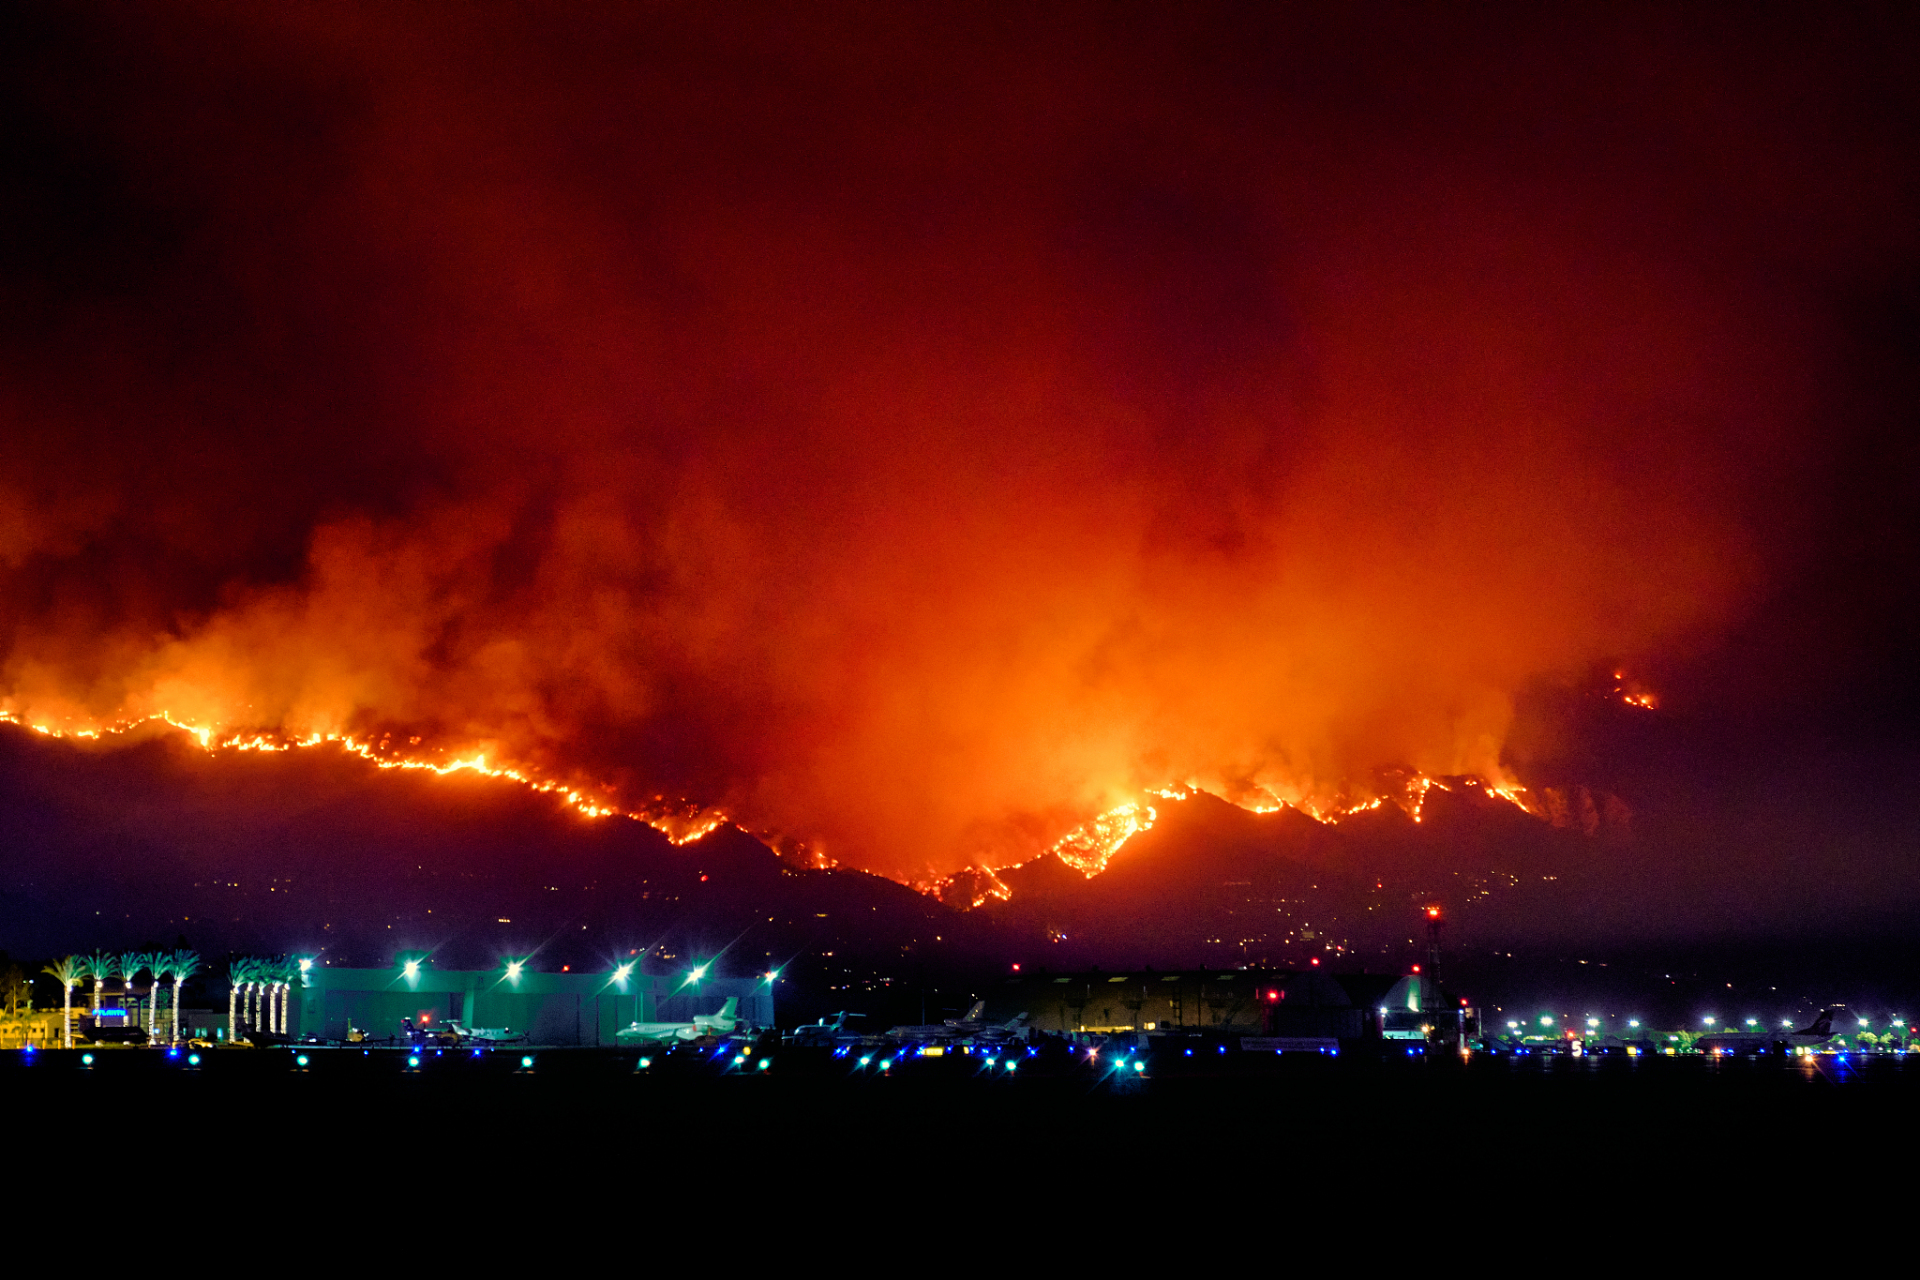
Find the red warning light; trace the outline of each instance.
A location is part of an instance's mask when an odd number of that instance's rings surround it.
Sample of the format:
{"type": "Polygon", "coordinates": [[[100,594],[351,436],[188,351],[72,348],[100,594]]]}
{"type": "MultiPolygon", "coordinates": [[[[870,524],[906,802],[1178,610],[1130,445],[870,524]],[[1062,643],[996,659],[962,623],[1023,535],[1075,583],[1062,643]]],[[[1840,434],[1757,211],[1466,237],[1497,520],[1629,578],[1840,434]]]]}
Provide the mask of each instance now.
{"type": "Polygon", "coordinates": [[[1313,957],[1309,963],[1313,966],[1317,966],[1321,963],[1319,957],[1313,957]]]}
{"type": "Polygon", "coordinates": [[[1428,918],[1438,919],[1440,915],[1440,908],[1436,906],[1432,906],[1427,909],[1428,918]]]}
{"type": "Polygon", "coordinates": [[[1021,969],[1021,965],[1016,962],[1011,967],[1013,972],[1019,972],[1021,969]]]}
{"type": "Polygon", "coordinates": [[[1418,975],[1421,971],[1420,965],[1416,964],[1412,966],[1411,972],[1418,975]]]}

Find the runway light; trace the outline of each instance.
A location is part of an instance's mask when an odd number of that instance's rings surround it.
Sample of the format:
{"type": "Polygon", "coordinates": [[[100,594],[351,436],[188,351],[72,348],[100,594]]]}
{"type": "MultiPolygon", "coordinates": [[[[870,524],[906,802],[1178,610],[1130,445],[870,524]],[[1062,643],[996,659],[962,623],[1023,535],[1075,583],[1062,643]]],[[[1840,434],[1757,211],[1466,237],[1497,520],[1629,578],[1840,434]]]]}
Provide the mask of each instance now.
{"type": "Polygon", "coordinates": [[[763,1058],[756,1065],[756,1069],[764,1071],[770,1066],[770,1060],[763,1058]]]}
{"type": "Polygon", "coordinates": [[[418,1068],[421,1060],[418,1055],[410,1055],[408,1059],[408,1066],[411,1068],[418,1068]]]}
{"type": "Polygon", "coordinates": [[[651,1059],[648,1057],[640,1057],[637,1063],[638,1068],[643,1070],[651,1067],[651,1059]]]}
{"type": "Polygon", "coordinates": [[[200,1063],[200,1056],[198,1053],[189,1055],[188,1062],[189,1066],[198,1066],[200,1063]]]}
{"type": "Polygon", "coordinates": [[[1134,1065],[1134,1069],[1136,1073],[1143,1073],[1145,1069],[1146,1065],[1144,1062],[1136,1062],[1134,1065]]]}
{"type": "Polygon", "coordinates": [[[530,1069],[534,1066],[535,1058],[531,1055],[523,1055],[520,1060],[520,1066],[524,1069],[530,1069]]]}
{"type": "Polygon", "coordinates": [[[865,1067],[870,1065],[872,1061],[871,1055],[864,1055],[858,1061],[858,1066],[865,1067]]]}
{"type": "Polygon", "coordinates": [[[297,1056],[296,1063],[299,1067],[306,1068],[309,1064],[309,1059],[307,1055],[302,1054],[297,1056]]]}
{"type": "Polygon", "coordinates": [[[94,1056],[90,1053],[85,1053],[82,1058],[83,1065],[90,1066],[94,1063],[94,1056]]]}

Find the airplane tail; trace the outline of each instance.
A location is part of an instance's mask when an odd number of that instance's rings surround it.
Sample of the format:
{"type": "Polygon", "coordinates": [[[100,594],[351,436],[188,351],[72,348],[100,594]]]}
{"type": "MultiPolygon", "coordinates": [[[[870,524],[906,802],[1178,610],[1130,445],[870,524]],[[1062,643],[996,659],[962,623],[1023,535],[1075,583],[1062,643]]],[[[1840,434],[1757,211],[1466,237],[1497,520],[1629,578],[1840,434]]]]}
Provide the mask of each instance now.
{"type": "Polygon", "coordinates": [[[1028,1022],[1030,1015],[1026,1012],[1020,1012],[1003,1025],[1003,1029],[1009,1031],[1017,1031],[1023,1029],[1028,1022]]]}
{"type": "Polygon", "coordinates": [[[983,999],[975,1001],[961,1020],[965,1022],[975,1022],[982,1018],[986,1005],[986,1001],[983,999]]]}
{"type": "Polygon", "coordinates": [[[1830,1009],[1823,1009],[1810,1027],[1802,1034],[1807,1034],[1827,1036],[1831,1035],[1831,1024],[1836,1010],[1830,1009]]]}
{"type": "Polygon", "coordinates": [[[716,1017],[730,1023],[737,1019],[738,996],[727,997],[722,1009],[716,1017]]]}

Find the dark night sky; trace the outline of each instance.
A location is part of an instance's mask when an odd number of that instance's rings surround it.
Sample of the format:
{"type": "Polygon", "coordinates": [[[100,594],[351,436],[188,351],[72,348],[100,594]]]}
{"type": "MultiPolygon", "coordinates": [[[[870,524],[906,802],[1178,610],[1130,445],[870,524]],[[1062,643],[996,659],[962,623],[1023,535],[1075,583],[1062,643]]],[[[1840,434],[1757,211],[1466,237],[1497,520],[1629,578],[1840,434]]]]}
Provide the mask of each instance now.
{"type": "Polygon", "coordinates": [[[1780,920],[1814,884],[1834,925],[1910,903],[1916,852],[1920,255],[1916,22],[1902,6],[1677,11],[1665,6],[659,6],[30,6],[7,13],[0,51],[0,709],[69,728],[158,712],[238,730],[391,734],[616,789],[624,804],[683,798],[896,876],[1021,857],[1141,788],[1190,781],[1232,798],[1357,799],[1382,765],[1615,791],[1660,835],[1607,852],[1653,929],[1682,929],[1703,892],[1748,920],[1780,920]],[[1656,712],[1595,712],[1616,667],[1659,694],[1656,712]]]}

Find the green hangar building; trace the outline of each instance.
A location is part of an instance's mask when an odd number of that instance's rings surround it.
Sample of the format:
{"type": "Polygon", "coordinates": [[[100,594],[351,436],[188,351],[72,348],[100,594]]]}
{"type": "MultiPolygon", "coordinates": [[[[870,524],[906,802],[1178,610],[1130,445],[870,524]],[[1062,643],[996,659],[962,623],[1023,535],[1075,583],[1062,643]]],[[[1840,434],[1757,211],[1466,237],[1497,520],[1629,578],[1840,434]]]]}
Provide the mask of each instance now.
{"type": "Polygon", "coordinates": [[[376,1040],[398,1035],[405,1021],[428,1031],[449,1022],[542,1046],[614,1047],[617,1031],[633,1023],[690,1021],[693,1015],[719,1013],[728,998],[736,998],[741,1022],[764,1028],[774,1023],[774,979],[764,974],[749,978],[714,978],[704,974],[644,975],[629,966],[594,973],[536,972],[517,962],[492,970],[437,969],[424,957],[402,956],[388,969],[306,966],[292,997],[287,1029],[291,1035],[343,1040],[355,1032],[376,1040]]]}

